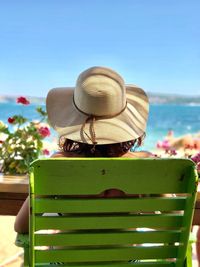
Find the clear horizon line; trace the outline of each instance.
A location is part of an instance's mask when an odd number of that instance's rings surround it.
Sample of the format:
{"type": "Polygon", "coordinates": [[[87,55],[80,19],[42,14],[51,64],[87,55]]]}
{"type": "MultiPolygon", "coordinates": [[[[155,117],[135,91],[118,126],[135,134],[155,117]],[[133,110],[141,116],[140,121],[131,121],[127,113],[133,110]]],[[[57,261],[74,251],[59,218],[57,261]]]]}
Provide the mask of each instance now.
{"type": "MultiPolygon", "coordinates": [[[[173,93],[157,92],[151,92],[147,91],[146,93],[151,95],[154,96],[154,95],[167,96],[181,97],[188,98],[196,98],[200,97],[200,93],[199,95],[193,95],[183,94],[185,93],[181,94],[173,93]]],[[[46,98],[46,96],[42,96],[30,95],[18,94],[12,93],[14,94],[0,94],[0,98],[3,97],[14,97],[12,98],[22,96],[29,98],[27,97],[36,98],[46,98]]]]}

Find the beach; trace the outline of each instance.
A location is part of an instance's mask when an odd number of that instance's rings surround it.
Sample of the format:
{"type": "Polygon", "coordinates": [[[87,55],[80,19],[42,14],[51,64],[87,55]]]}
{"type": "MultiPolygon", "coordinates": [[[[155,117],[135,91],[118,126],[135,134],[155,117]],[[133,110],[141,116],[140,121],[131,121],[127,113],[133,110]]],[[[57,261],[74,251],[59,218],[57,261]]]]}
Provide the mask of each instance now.
{"type": "Polygon", "coordinates": [[[23,262],[23,249],[15,246],[14,241],[15,243],[16,234],[14,231],[13,227],[15,218],[14,216],[0,216],[0,267],[20,267],[20,266],[23,262]]]}
{"type": "MultiPolygon", "coordinates": [[[[71,195],[85,190],[92,194],[92,188],[98,185],[95,193],[102,197],[109,197],[108,206],[118,207],[120,196],[125,194],[122,206],[125,211],[121,211],[119,216],[112,210],[104,217],[104,212],[91,214],[87,199],[87,214],[98,231],[90,230],[87,242],[91,246],[90,239],[98,240],[91,233],[100,233],[102,241],[101,246],[95,245],[92,257],[97,257],[96,267],[100,267],[99,261],[103,260],[103,265],[108,267],[109,253],[113,253],[115,261],[109,266],[126,265],[127,257],[126,253],[130,253],[131,265],[137,263],[140,253],[145,257],[166,257],[168,262],[184,254],[178,247],[186,248],[185,229],[184,224],[189,223],[190,212],[195,212],[193,223],[197,224],[192,229],[194,236],[198,233],[199,245],[198,253],[199,265],[193,242],[193,267],[200,267],[200,86],[199,71],[200,67],[199,0],[189,1],[100,1],[63,1],[38,1],[0,1],[0,23],[1,27],[0,60],[0,267],[23,267],[23,249],[15,246],[16,234],[14,230],[15,216],[20,209],[31,190],[29,177],[33,177],[31,170],[41,170],[41,186],[34,184],[31,189],[40,189],[36,199],[52,197],[41,202],[53,209],[51,199],[57,199],[60,206],[59,191],[50,191],[50,178],[54,189],[56,184],[63,190],[61,199],[67,195],[71,204],[65,207],[68,200],[63,202],[64,209],[54,211],[66,218],[59,218],[64,230],[71,235],[70,226],[75,233],[76,222],[82,226],[82,234],[89,225],[85,215],[74,210],[65,215],[65,208],[82,201],[71,195]],[[77,160],[78,166],[73,167],[69,163],[79,156],[87,157],[110,157],[109,161],[97,173],[101,180],[94,183],[95,162],[86,173],[87,165],[82,166],[83,158],[77,160]],[[151,240],[162,248],[145,249],[145,239],[137,239],[137,233],[132,235],[131,231],[141,227],[159,230],[151,240]],[[106,222],[112,221],[116,228],[107,243],[113,243],[112,247],[105,245],[103,240],[107,239],[98,228],[102,220],[106,222]],[[190,165],[194,172],[194,184],[198,186],[198,201],[189,210],[184,212],[184,208],[195,197],[194,187],[191,186],[190,172],[176,162],[190,165]],[[130,160],[132,170],[112,161],[119,169],[110,170],[110,163],[114,157],[120,157],[128,166],[126,157],[134,158],[136,165],[130,160]],[[66,161],[72,174],[60,163],[64,159],[45,160],[62,156],[71,157],[66,161]],[[116,234],[118,230],[128,233],[128,243],[122,243],[121,235],[116,234]],[[165,236],[164,229],[173,236],[164,241],[156,236],[165,236]],[[143,223],[143,215],[150,218],[150,225],[143,223]],[[58,169],[67,177],[63,184],[58,169]],[[73,173],[75,178],[80,175],[80,181],[73,185],[73,173]],[[170,183],[175,184],[174,180],[178,181],[173,190],[169,188],[170,183]],[[131,222],[129,226],[122,226],[125,219],[131,222]],[[41,168],[47,163],[48,175],[41,168]],[[193,190],[191,194],[184,191],[187,186],[193,190]],[[131,202],[137,193],[141,199],[131,202]],[[164,222],[160,227],[154,218],[158,215],[158,222],[164,222]],[[140,163],[139,157],[148,157],[140,163]],[[105,249],[105,255],[97,255],[105,249]],[[47,191],[40,195],[43,188],[47,191]],[[122,177],[122,186],[118,177],[122,177]],[[69,195],[64,191],[69,188],[69,195]],[[102,187],[104,181],[109,182],[102,187]],[[151,206],[151,198],[155,204],[151,206]],[[142,174],[144,180],[137,174],[142,174]],[[130,181],[125,181],[126,175],[130,181]],[[82,219],[86,226],[80,223],[82,219]],[[137,184],[141,189],[136,190],[137,184]],[[170,201],[164,194],[169,195],[170,201]],[[138,206],[134,208],[135,201],[138,206]]],[[[48,230],[58,230],[49,218],[39,218],[39,212],[44,215],[46,209],[42,210],[38,203],[37,218],[33,224],[37,229],[48,230]],[[47,227],[41,226],[47,222],[47,227]]],[[[67,249],[73,250],[76,245],[69,242],[69,248],[63,235],[49,237],[52,244],[46,243],[44,236],[37,238],[52,247],[57,246],[53,239],[63,239],[67,249]]],[[[89,254],[88,247],[80,245],[79,235],[75,235],[78,241],[77,263],[82,255],[89,254]]],[[[102,210],[104,201],[107,210],[106,199],[97,200],[95,195],[95,209],[102,210]]],[[[23,232],[24,212],[16,230],[23,232]]],[[[61,260],[60,256],[54,261],[49,253],[48,257],[54,267],[61,260]]],[[[41,261],[46,252],[37,252],[41,261]]],[[[70,257],[61,252],[68,261],[73,253],[68,250],[70,257]]],[[[34,210],[34,205],[29,205],[29,211],[34,210]]],[[[75,267],[75,263],[63,265],[75,267]]],[[[154,233],[145,235],[152,238],[154,233]]]]}

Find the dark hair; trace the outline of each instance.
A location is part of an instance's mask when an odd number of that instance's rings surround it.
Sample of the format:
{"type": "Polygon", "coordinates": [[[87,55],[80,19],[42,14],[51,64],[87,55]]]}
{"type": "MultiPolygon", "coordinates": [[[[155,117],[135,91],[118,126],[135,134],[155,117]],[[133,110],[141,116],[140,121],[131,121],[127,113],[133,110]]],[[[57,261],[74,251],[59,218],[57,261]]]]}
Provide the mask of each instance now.
{"type": "Polygon", "coordinates": [[[73,152],[79,154],[83,154],[87,157],[119,157],[126,153],[131,149],[133,150],[142,145],[142,143],[145,137],[144,133],[142,136],[134,140],[132,140],[120,143],[108,144],[97,145],[89,144],[78,142],[68,139],[64,139],[61,137],[59,141],[59,145],[63,152],[73,152]]]}

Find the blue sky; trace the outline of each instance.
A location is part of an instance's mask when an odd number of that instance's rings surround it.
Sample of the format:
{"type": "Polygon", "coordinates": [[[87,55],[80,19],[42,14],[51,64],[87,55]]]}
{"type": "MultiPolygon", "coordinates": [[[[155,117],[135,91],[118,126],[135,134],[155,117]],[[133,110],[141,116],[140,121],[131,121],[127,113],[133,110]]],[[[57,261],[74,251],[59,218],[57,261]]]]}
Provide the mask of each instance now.
{"type": "Polygon", "coordinates": [[[45,96],[50,88],[60,86],[74,86],[79,73],[89,67],[97,65],[111,67],[120,73],[127,83],[137,84],[149,92],[172,93],[190,95],[200,95],[200,0],[194,0],[83,0],[0,0],[0,94],[5,94],[37,96],[45,96]]]}

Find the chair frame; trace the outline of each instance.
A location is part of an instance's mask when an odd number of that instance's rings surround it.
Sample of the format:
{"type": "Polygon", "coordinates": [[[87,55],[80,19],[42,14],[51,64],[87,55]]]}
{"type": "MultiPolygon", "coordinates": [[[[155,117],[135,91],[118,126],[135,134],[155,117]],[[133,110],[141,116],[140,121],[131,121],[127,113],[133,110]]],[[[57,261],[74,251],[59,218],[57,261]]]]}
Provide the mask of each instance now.
{"type": "Polygon", "coordinates": [[[47,263],[42,265],[38,263],[46,260],[51,262],[67,262],[64,266],[71,264],[75,266],[124,267],[129,266],[131,260],[139,260],[133,264],[140,267],[155,266],[191,266],[191,248],[188,241],[192,222],[198,178],[193,161],[183,159],[152,159],[96,158],[89,159],[71,158],[60,158],[58,159],[41,159],[32,163],[30,173],[30,212],[29,237],[22,235],[18,236],[17,244],[25,246],[25,257],[24,266],[54,266],[47,263]],[[119,189],[126,193],[127,197],[96,198],[95,195],[112,188],[119,189]],[[43,229],[56,229],[60,231],[67,231],[67,233],[48,235],[41,235],[36,232],[43,229]],[[44,213],[56,213],[65,214],[61,217],[57,216],[39,216],[44,213]],[[38,246],[47,245],[50,249],[38,250],[38,246]],[[81,198],[81,195],[89,195],[89,198],[81,198]],[[151,228],[155,230],[142,230],[141,228],[151,228]],[[62,246],[66,249],[57,249],[57,246],[62,246]],[[129,243],[131,234],[132,245],[129,243]],[[146,242],[152,244],[145,246],[146,242]],[[60,181],[55,183],[55,178],[60,181]],[[162,196],[167,192],[168,196],[162,196]],[[174,198],[172,194],[177,194],[174,198]],[[52,199],[52,195],[57,197],[52,199]],[[55,228],[57,223],[59,227],[55,228]]]}

